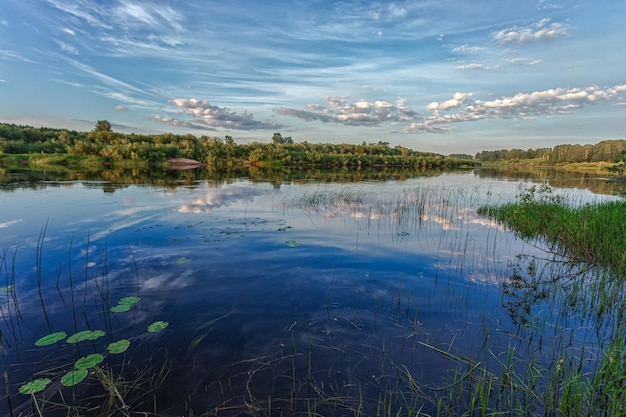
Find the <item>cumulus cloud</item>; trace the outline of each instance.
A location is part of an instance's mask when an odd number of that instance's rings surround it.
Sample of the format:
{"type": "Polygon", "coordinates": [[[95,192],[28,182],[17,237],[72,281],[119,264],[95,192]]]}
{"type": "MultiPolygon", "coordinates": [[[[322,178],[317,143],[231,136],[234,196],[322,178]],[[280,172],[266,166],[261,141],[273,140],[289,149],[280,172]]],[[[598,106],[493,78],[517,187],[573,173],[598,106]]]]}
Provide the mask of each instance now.
{"type": "Polygon", "coordinates": [[[452,99],[428,104],[426,109],[433,113],[422,121],[412,123],[404,129],[406,133],[440,133],[450,130],[449,124],[484,120],[503,119],[530,119],[543,116],[551,116],[569,113],[586,105],[604,101],[618,101],[621,93],[626,91],[626,83],[609,87],[601,88],[597,86],[592,86],[584,88],[558,88],[528,93],[519,93],[512,96],[485,101],[476,99],[470,102],[467,98],[472,97],[472,93],[456,93],[452,99]],[[455,114],[449,110],[459,109],[455,114]]]}
{"type": "Polygon", "coordinates": [[[359,100],[353,103],[348,102],[348,97],[325,97],[326,105],[314,104],[307,105],[308,110],[285,108],[278,109],[277,113],[287,116],[299,118],[306,121],[321,121],[327,123],[333,123],[351,126],[377,126],[384,123],[405,122],[411,122],[419,119],[419,115],[408,107],[405,98],[399,98],[395,103],[391,103],[381,100],[372,102],[365,100],[359,100]]]}
{"type": "Polygon", "coordinates": [[[115,110],[122,112],[127,112],[128,110],[128,108],[122,105],[117,105],[115,108],[115,110]]]}
{"type": "Polygon", "coordinates": [[[545,41],[549,41],[568,35],[568,26],[560,23],[552,22],[548,19],[542,19],[542,20],[528,27],[517,27],[509,28],[498,31],[493,34],[493,38],[500,44],[518,43],[521,44],[527,43],[538,40],[545,41]]]}
{"type": "Polygon", "coordinates": [[[221,107],[212,105],[206,100],[201,100],[193,98],[189,99],[180,98],[169,101],[176,107],[182,109],[182,113],[192,117],[191,121],[180,120],[169,117],[157,116],[153,117],[153,120],[175,126],[192,128],[197,129],[211,129],[222,128],[236,130],[254,130],[262,129],[275,130],[284,126],[268,120],[264,121],[255,120],[254,116],[250,113],[246,112],[240,114],[225,107],[221,107]]]}

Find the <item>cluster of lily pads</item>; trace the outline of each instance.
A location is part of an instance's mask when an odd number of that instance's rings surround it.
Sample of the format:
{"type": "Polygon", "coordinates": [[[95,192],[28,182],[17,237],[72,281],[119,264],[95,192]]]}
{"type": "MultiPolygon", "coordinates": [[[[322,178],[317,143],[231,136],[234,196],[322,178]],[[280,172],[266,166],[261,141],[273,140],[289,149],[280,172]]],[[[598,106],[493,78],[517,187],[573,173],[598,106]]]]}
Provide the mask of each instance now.
{"type": "MultiPolygon", "coordinates": [[[[104,356],[96,353],[85,356],[77,360],[74,364],[74,368],[61,377],[60,383],[67,387],[71,387],[83,381],[87,376],[90,369],[103,362],[104,356]]],[[[42,337],[35,342],[35,346],[40,347],[49,346],[60,342],[65,339],[67,344],[76,344],[85,341],[92,341],[104,336],[106,333],[102,330],[82,330],[68,337],[66,332],[61,331],[52,333],[42,337]]],[[[52,380],[49,378],[40,378],[24,384],[19,388],[19,392],[23,394],[34,394],[44,390],[52,380]]],[[[136,304],[140,301],[140,297],[130,296],[121,298],[117,305],[111,308],[111,312],[118,313],[129,311],[136,304]]],[[[125,352],[130,346],[130,341],[126,339],[122,339],[111,343],[106,347],[109,354],[120,354],[125,352]]],[[[168,327],[169,323],[164,321],[157,321],[152,323],[147,327],[147,331],[153,333],[159,332],[168,327]]]]}

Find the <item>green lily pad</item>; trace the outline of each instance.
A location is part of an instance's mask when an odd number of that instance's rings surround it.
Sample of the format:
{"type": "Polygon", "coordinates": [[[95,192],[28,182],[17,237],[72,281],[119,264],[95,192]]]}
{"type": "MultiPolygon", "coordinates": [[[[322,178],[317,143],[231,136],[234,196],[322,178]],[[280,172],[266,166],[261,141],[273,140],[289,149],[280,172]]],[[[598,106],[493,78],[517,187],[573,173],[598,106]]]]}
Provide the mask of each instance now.
{"type": "Polygon", "coordinates": [[[105,335],[105,332],[101,330],[97,330],[93,331],[89,330],[85,330],[74,334],[67,339],[67,343],[73,344],[88,340],[95,340],[105,335]]]}
{"type": "Polygon", "coordinates": [[[6,286],[0,287],[0,293],[7,293],[12,291],[13,287],[12,285],[10,285],[6,286]]]}
{"type": "Polygon", "coordinates": [[[288,247],[294,248],[299,246],[297,242],[294,240],[288,240],[285,242],[288,247]]]}
{"type": "Polygon", "coordinates": [[[79,369],[87,369],[93,367],[98,364],[102,362],[105,358],[100,354],[90,354],[90,355],[83,357],[76,361],[75,368],[79,369]]]}
{"type": "Polygon", "coordinates": [[[189,261],[188,259],[184,258],[180,258],[176,260],[175,263],[179,265],[183,265],[188,263],[189,261]]]}
{"type": "Polygon", "coordinates": [[[118,313],[125,312],[129,311],[132,307],[132,305],[126,304],[119,304],[111,308],[111,312],[118,313]]]}
{"type": "Polygon", "coordinates": [[[71,387],[77,384],[83,380],[87,377],[88,373],[87,369],[77,369],[79,370],[74,370],[67,373],[61,378],[61,384],[67,387],[71,387]]]}
{"type": "Polygon", "coordinates": [[[37,379],[22,385],[19,389],[19,392],[23,394],[33,394],[44,390],[51,380],[47,378],[40,378],[42,379],[37,379]]]}
{"type": "Polygon", "coordinates": [[[164,321],[156,321],[148,326],[148,331],[154,333],[162,331],[169,326],[169,323],[164,321]]]}
{"type": "Polygon", "coordinates": [[[129,296],[121,298],[118,302],[118,305],[128,305],[132,306],[140,301],[140,297],[134,296],[129,296]]]}
{"type": "Polygon", "coordinates": [[[398,233],[398,236],[402,237],[406,237],[410,235],[410,233],[405,231],[404,232],[398,233]]]}
{"type": "Polygon", "coordinates": [[[123,339],[116,342],[110,343],[107,348],[108,352],[112,354],[120,354],[126,351],[130,345],[130,341],[126,340],[127,339],[123,339]]]}
{"type": "Polygon", "coordinates": [[[65,332],[57,332],[42,337],[35,342],[35,345],[39,347],[51,345],[58,342],[59,341],[64,339],[67,335],[65,332]]]}

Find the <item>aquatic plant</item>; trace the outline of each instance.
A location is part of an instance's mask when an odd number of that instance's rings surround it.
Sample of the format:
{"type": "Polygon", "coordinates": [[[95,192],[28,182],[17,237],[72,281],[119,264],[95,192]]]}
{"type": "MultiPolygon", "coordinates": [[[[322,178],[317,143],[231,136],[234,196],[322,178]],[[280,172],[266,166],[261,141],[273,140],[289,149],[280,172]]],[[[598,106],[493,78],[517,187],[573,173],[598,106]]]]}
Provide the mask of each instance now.
{"type": "Polygon", "coordinates": [[[96,340],[101,337],[105,336],[105,332],[101,330],[84,330],[76,333],[72,335],[67,338],[67,343],[74,344],[85,341],[92,341],[96,340]]]}
{"type": "Polygon", "coordinates": [[[34,380],[24,384],[19,388],[19,392],[23,394],[34,394],[43,391],[50,383],[52,379],[46,378],[40,378],[35,380],[34,380]]]}
{"type": "Polygon", "coordinates": [[[108,352],[112,354],[119,354],[123,353],[128,349],[130,345],[130,341],[126,340],[127,339],[123,339],[118,341],[110,343],[107,348],[108,352]]]}
{"type": "Polygon", "coordinates": [[[160,332],[164,330],[169,326],[169,322],[163,321],[156,321],[151,324],[147,327],[148,332],[155,333],[160,332]]]}
{"type": "Polygon", "coordinates": [[[35,342],[35,346],[41,347],[51,345],[60,341],[66,338],[67,334],[66,333],[61,331],[62,332],[56,332],[42,337],[35,342]]]}

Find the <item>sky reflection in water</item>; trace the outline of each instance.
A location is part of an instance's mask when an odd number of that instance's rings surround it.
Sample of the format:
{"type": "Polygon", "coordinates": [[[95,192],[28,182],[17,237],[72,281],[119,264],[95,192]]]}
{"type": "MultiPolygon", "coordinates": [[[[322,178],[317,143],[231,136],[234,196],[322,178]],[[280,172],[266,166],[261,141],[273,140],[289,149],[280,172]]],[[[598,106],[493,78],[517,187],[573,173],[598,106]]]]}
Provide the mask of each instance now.
{"type": "MultiPolygon", "coordinates": [[[[445,384],[453,363],[424,344],[471,357],[477,355],[477,345],[519,344],[527,354],[549,362],[553,353],[519,341],[526,336],[505,308],[499,285],[511,275],[511,266],[520,254],[546,256],[541,249],[524,244],[501,227],[475,213],[479,205],[513,200],[523,184],[451,173],[440,177],[400,181],[335,184],[284,184],[279,188],[242,179],[225,183],[199,182],[196,186],[171,189],[133,185],[107,194],[96,186],[76,183],[60,188],[20,190],[2,196],[0,225],[6,268],[15,264],[15,289],[24,326],[18,333],[10,328],[17,317],[3,320],[3,332],[17,338],[6,353],[15,390],[35,372],[50,368],[45,359],[55,350],[32,350],[33,341],[51,331],[105,328],[110,335],[98,347],[123,336],[132,340],[128,355],[157,357],[160,353],[174,364],[167,387],[160,397],[163,408],[174,411],[183,397],[194,396],[189,406],[205,411],[226,402],[239,403],[269,396],[288,398],[294,390],[293,374],[336,388],[336,395],[377,395],[375,391],[389,382],[390,363],[403,363],[420,382],[445,384]],[[126,295],[139,295],[142,300],[132,313],[107,315],[108,305],[126,295]],[[145,325],[156,320],[168,320],[171,326],[156,338],[145,332],[145,325]],[[41,246],[42,298],[37,294],[37,242],[45,227],[45,238],[41,246]],[[74,301],[81,314],[75,319],[70,305],[69,270],[73,278],[74,301]],[[254,382],[254,394],[248,388],[254,382]]],[[[543,317],[556,334],[566,323],[549,312],[543,317]]],[[[62,355],[72,355],[71,350],[61,348],[62,355]]],[[[583,199],[595,198],[583,192],[583,199]]]]}

